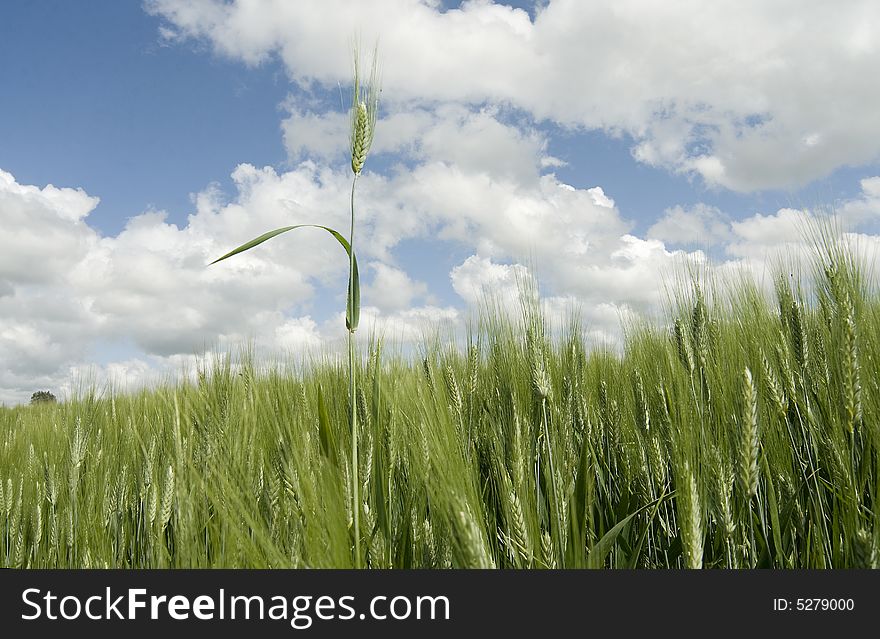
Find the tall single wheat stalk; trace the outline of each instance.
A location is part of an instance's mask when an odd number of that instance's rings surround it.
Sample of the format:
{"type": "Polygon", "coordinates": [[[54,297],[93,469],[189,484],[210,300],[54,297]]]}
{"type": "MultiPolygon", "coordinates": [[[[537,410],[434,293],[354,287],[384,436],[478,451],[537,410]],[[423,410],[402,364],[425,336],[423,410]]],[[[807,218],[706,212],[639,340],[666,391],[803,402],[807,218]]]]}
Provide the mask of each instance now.
{"type": "MultiPolygon", "coordinates": [[[[357,47],[354,52],[354,72],[351,114],[351,166],[353,174],[351,193],[351,217],[349,243],[350,248],[348,304],[350,308],[356,308],[355,289],[352,285],[356,274],[354,246],[355,220],[355,191],[357,182],[365,163],[373,139],[378,107],[379,84],[378,79],[378,51],[374,49],[372,64],[369,80],[367,86],[361,85],[359,54],[357,47]]],[[[357,326],[357,317],[347,320],[348,336],[350,409],[350,417],[352,444],[351,450],[352,480],[352,505],[355,551],[355,564],[359,569],[362,565],[360,546],[360,508],[358,469],[359,465],[356,397],[357,383],[355,357],[355,333],[357,326]]]]}
{"type": "Polygon", "coordinates": [[[354,62],[352,102],[350,111],[351,121],[350,145],[351,151],[351,167],[353,174],[350,203],[350,234],[347,240],[338,231],[322,225],[302,224],[284,227],[270,231],[234,249],[211,263],[211,265],[248,250],[282,233],[299,228],[318,228],[326,231],[334,237],[347,252],[349,271],[346,311],[346,328],[348,333],[349,387],[349,409],[351,433],[351,474],[352,524],[354,540],[354,562],[356,567],[362,567],[360,524],[360,506],[358,468],[358,436],[356,395],[357,387],[355,359],[355,332],[358,326],[360,301],[358,268],[354,248],[355,216],[355,194],[357,181],[362,171],[372,143],[378,110],[379,83],[378,72],[378,47],[374,48],[370,74],[366,85],[361,80],[360,52],[356,44],[353,58],[354,62]]]}

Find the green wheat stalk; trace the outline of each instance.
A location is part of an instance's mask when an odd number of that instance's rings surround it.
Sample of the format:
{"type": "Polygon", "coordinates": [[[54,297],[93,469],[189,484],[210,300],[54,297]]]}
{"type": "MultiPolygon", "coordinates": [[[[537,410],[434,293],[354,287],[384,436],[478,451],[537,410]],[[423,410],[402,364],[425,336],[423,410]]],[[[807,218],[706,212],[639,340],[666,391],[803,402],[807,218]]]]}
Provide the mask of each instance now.
{"type": "Polygon", "coordinates": [[[357,387],[355,360],[355,341],[354,336],[359,320],[360,299],[358,270],[354,247],[355,217],[355,194],[357,181],[362,171],[372,143],[378,110],[379,85],[378,70],[378,47],[374,48],[369,80],[362,84],[359,49],[355,45],[353,58],[354,62],[352,101],[350,112],[351,124],[350,140],[352,179],[350,206],[350,233],[348,239],[330,227],[312,224],[302,224],[284,227],[270,231],[244,244],[215,260],[211,264],[219,262],[250,249],[280,234],[299,228],[319,228],[331,234],[345,250],[348,258],[349,270],[346,311],[346,327],[348,333],[349,385],[349,413],[351,432],[351,487],[355,566],[362,567],[360,524],[360,509],[358,466],[358,436],[356,395],[357,387]]]}

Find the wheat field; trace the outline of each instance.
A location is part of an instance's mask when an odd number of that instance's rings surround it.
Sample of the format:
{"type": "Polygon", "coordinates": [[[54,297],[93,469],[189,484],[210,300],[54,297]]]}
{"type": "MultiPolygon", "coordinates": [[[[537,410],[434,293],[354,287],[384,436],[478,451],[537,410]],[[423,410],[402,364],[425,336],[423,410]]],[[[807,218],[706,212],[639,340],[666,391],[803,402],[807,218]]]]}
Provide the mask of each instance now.
{"type": "Polygon", "coordinates": [[[0,408],[0,567],[274,567],[465,568],[864,568],[877,566],[880,441],[880,300],[862,264],[835,241],[817,245],[812,270],[800,278],[782,272],[769,296],[747,278],[723,287],[695,279],[678,285],[665,322],[628,327],[622,350],[589,345],[576,318],[552,333],[535,300],[525,294],[520,316],[485,308],[462,348],[440,340],[425,342],[423,356],[406,356],[374,339],[357,356],[358,526],[354,526],[348,369],[330,359],[294,370],[268,365],[248,356],[219,358],[198,372],[198,378],[126,395],[95,388],[61,404],[0,408]]]}

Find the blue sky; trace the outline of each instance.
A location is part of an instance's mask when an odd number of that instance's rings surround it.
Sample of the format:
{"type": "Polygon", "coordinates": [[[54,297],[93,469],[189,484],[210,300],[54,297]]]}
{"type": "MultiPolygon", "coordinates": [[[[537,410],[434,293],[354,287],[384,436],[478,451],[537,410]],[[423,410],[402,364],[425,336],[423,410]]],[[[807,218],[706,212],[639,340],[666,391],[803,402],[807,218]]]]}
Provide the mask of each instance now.
{"type": "Polygon", "coordinates": [[[135,383],[178,367],[207,343],[226,347],[255,336],[269,349],[333,348],[343,272],[333,264],[334,250],[312,237],[290,240],[222,270],[203,271],[206,259],[287,220],[345,223],[346,106],[352,33],[379,39],[383,73],[382,113],[362,190],[365,299],[372,321],[412,340],[423,323],[460,324],[485,287],[507,292],[519,273],[536,264],[549,310],[580,304],[596,339],[614,339],[621,314],[652,314],[659,305],[655,276],[681,257],[760,270],[772,251],[797,241],[793,209],[835,204],[853,230],[876,232],[880,143],[876,85],[868,80],[880,57],[872,26],[880,25],[875,5],[857,2],[837,10],[746,2],[736,11],[686,2],[669,8],[641,2],[443,2],[401,0],[270,3],[95,0],[87,3],[13,2],[0,8],[0,172],[0,223],[18,248],[0,264],[0,363],[26,357],[29,344],[50,342],[49,354],[32,364],[0,365],[0,401],[17,402],[39,385],[69,389],[72,378],[95,364],[97,376],[135,383]],[[792,10],[788,29],[778,29],[785,6],[792,10]],[[235,281],[244,278],[253,285],[246,294],[235,281]]]}
{"type": "MultiPolygon", "coordinates": [[[[102,198],[88,222],[106,234],[118,233],[127,218],[152,208],[168,211],[170,221],[183,224],[192,207],[189,195],[214,181],[229,189],[229,172],[240,162],[283,167],[288,159],[280,133],[280,105],[290,91],[295,91],[277,57],[257,67],[214,55],[206,46],[194,42],[171,46],[158,37],[162,18],[146,13],[139,2],[101,0],[85,3],[36,2],[8,4],[3,10],[0,58],[16,62],[0,67],[0,82],[9,88],[0,107],[0,166],[25,183],[78,186],[102,198]]],[[[646,228],[669,206],[703,201],[739,216],[795,204],[854,196],[865,167],[842,168],[804,188],[763,191],[742,196],[638,163],[631,157],[631,137],[614,138],[601,131],[572,131],[544,121],[540,126],[552,134],[549,151],[569,164],[556,170],[562,180],[579,187],[602,186],[628,214],[646,228]],[[635,180],[645,188],[628,188],[635,180]]],[[[333,89],[322,96],[328,108],[338,108],[338,94],[333,89]]],[[[533,1],[503,3],[534,12],[533,1]]],[[[447,10],[461,4],[445,2],[447,10]]]]}
{"type": "Polygon", "coordinates": [[[279,165],[287,158],[279,133],[279,105],[291,87],[278,64],[249,69],[234,61],[220,60],[191,46],[169,47],[159,41],[159,18],[146,14],[138,1],[96,0],[88,3],[42,2],[10,3],[4,6],[0,42],[0,58],[9,62],[0,68],[0,80],[7,88],[0,111],[0,165],[25,183],[79,186],[101,198],[101,203],[90,216],[90,223],[108,235],[118,233],[127,218],[151,207],[167,210],[174,221],[183,221],[191,208],[189,194],[214,181],[227,184],[230,171],[240,162],[279,165]]]}

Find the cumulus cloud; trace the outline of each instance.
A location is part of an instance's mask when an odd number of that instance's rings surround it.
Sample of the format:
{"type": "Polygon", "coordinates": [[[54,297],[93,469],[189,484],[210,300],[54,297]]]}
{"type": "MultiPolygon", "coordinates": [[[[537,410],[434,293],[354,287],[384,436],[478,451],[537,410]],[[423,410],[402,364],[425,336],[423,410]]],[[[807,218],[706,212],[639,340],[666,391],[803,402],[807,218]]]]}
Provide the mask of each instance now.
{"type": "Polygon", "coordinates": [[[320,347],[322,340],[317,323],[309,316],[290,318],[275,327],[275,344],[287,352],[297,353],[312,348],[320,347]]]}
{"type": "Polygon", "coordinates": [[[496,264],[489,258],[472,255],[451,270],[450,277],[454,289],[459,296],[470,305],[477,307],[488,301],[496,302],[511,310],[515,310],[519,300],[521,288],[531,276],[527,268],[520,264],[496,264]]]}
{"type": "Polygon", "coordinates": [[[880,47],[873,35],[880,24],[880,5],[870,0],[855,0],[844,5],[791,0],[769,3],[756,0],[735,3],[612,1],[551,0],[540,7],[533,21],[525,11],[482,0],[466,2],[457,9],[443,11],[437,3],[414,0],[382,0],[366,3],[326,0],[290,3],[205,0],[148,0],[148,10],[165,18],[165,35],[175,40],[204,39],[221,54],[256,65],[276,55],[284,62],[292,79],[306,88],[316,82],[330,88],[348,80],[350,69],[348,38],[358,31],[367,42],[379,36],[384,60],[384,100],[395,102],[505,103],[524,110],[539,120],[548,119],[566,125],[630,135],[635,158],[645,163],[700,177],[708,184],[741,191],[800,186],[841,166],[867,163],[880,156],[880,85],[869,81],[880,62],[880,47]]]}
{"type": "Polygon", "coordinates": [[[10,173],[0,170],[0,208],[3,214],[4,247],[0,255],[0,282],[15,282],[36,284],[45,283],[64,273],[88,251],[97,236],[82,220],[98,205],[98,198],[90,197],[80,189],[58,188],[50,184],[43,188],[18,184],[10,173]]]}
{"type": "Polygon", "coordinates": [[[99,201],[80,190],[49,186],[41,188],[18,184],[12,175],[0,169],[0,214],[2,218],[4,247],[0,254],[0,395],[0,401],[9,401],[14,394],[8,389],[21,389],[33,384],[47,386],[52,382],[57,371],[67,362],[84,357],[87,342],[93,333],[87,302],[69,294],[69,272],[95,245],[98,235],[82,221],[99,201]]]}
{"type": "MultiPolygon", "coordinates": [[[[462,328],[465,314],[459,309],[451,306],[442,307],[431,305],[423,305],[383,314],[377,307],[369,306],[361,308],[359,332],[365,335],[379,337],[396,345],[413,345],[427,340],[438,330],[458,331],[462,328]]],[[[340,314],[334,322],[334,326],[344,317],[340,314]]]]}
{"type": "MultiPolygon", "coordinates": [[[[231,260],[206,268],[207,263],[232,247],[271,228],[293,223],[345,224],[350,175],[307,160],[287,172],[241,164],[232,174],[236,192],[225,196],[210,186],[195,198],[195,209],[182,227],[169,223],[163,212],[149,211],[132,217],[119,235],[104,238],[87,224],[88,210],[97,200],[78,190],[22,186],[5,173],[4,211],[30,211],[17,217],[16,237],[43,236],[69,252],[36,277],[18,263],[5,265],[6,292],[0,298],[0,402],[24,401],[38,387],[69,389],[88,369],[95,348],[106,341],[132,344],[133,353],[95,364],[96,376],[120,388],[155,381],[196,363],[206,348],[232,349],[253,341],[263,353],[325,352],[342,346],[346,259],[337,243],[314,228],[285,235],[231,260]]],[[[509,311],[517,308],[518,283],[538,277],[543,293],[542,306],[557,327],[577,308],[594,340],[612,343],[619,339],[621,319],[655,313],[663,300],[662,278],[687,260],[706,262],[702,251],[671,250],[661,238],[632,235],[632,225],[602,188],[577,189],[549,174],[525,185],[442,162],[430,162],[386,175],[367,173],[361,179],[359,249],[364,277],[361,332],[404,342],[421,340],[439,325],[462,330],[469,312],[492,293],[509,311]],[[450,242],[472,253],[462,262],[430,266],[446,270],[457,301],[440,305],[428,284],[416,278],[392,258],[401,242],[427,239],[450,242]]],[[[740,263],[759,267],[781,247],[804,248],[803,226],[810,213],[786,209],[731,222],[722,247],[731,260],[718,268],[740,263]]],[[[867,178],[858,197],[841,204],[840,211],[866,220],[880,215],[875,178],[867,178]]],[[[49,244],[21,252],[20,262],[36,264],[53,250],[49,244]]],[[[876,236],[863,236],[861,246],[877,248],[876,236]]]]}
{"type": "Polygon", "coordinates": [[[538,167],[555,164],[554,158],[542,157],[546,142],[542,135],[533,130],[525,131],[518,127],[499,122],[497,109],[484,109],[472,111],[456,105],[443,105],[434,111],[422,130],[409,131],[410,139],[401,141],[411,146],[411,155],[423,161],[438,161],[455,165],[465,172],[474,173],[484,172],[496,178],[513,180],[522,184],[531,182],[538,177],[538,167]]]}
{"type": "MultiPolygon", "coordinates": [[[[447,103],[427,108],[414,107],[410,105],[392,106],[392,112],[380,118],[370,154],[392,154],[395,160],[415,163],[440,162],[456,166],[467,173],[485,173],[493,178],[510,179],[523,184],[536,181],[542,169],[563,165],[563,161],[546,154],[548,139],[535,128],[504,122],[500,109],[496,107],[469,108],[460,104],[447,103]]],[[[281,124],[288,155],[296,161],[308,158],[317,159],[326,163],[343,160],[345,154],[350,152],[347,143],[350,125],[348,115],[340,112],[316,112],[299,109],[292,98],[287,104],[290,114],[281,124]]]]}
{"type": "Polygon", "coordinates": [[[729,238],[730,234],[730,222],[722,211],[716,207],[700,203],[687,207],[683,207],[679,205],[666,209],[663,216],[647,230],[648,237],[660,240],[671,246],[711,247],[729,238]]]}
{"type": "Polygon", "coordinates": [[[327,163],[339,158],[350,149],[347,138],[350,127],[350,120],[348,114],[340,112],[317,112],[299,109],[291,103],[288,107],[289,115],[282,123],[283,140],[289,156],[296,161],[307,158],[322,160],[327,163]]]}
{"type": "Polygon", "coordinates": [[[404,270],[379,262],[370,263],[370,269],[374,274],[372,279],[367,285],[362,287],[362,296],[366,299],[370,299],[372,304],[383,310],[397,311],[415,306],[415,301],[425,299],[428,295],[428,286],[424,282],[413,280],[404,270]]]}
{"type": "MultiPolygon", "coordinates": [[[[36,385],[68,385],[72,370],[81,370],[95,346],[108,342],[131,343],[132,356],[97,364],[102,380],[130,376],[147,381],[155,370],[170,371],[171,363],[214,347],[231,348],[253,339],[264,350],[299,351],[333,347],[344,335],[342,318],[347,259],[335,241],[314,228],[293,232],[228,261],[206,268],[208,261],[265,230],[295,223],[321,223],[343,228],[347,221],[348,173],[306,161],[287,172],[241,164],[232,174],[236,192],[229,198],[210,186],[195,198],[195,209],[183,227],[170,223],[160,210],[134,215],[118,235],[104,238],[87,224],[88,212],[97,200],[79,191],[22,186],[5,173],[5,204],[8,211],[31,211],[16,218],[20,237],[40,235],[57,240],[64,261],[35,279],[29,269],[6,267],[2,275],[9,291],[0,298],[0,355],[7,364],[0,379],[1,401],[26,398],[36,385]],[[312,319],[315,304],[336,310],[327,321],[312,319]]],[[[506,266],[503,262],[529,255],[560,299],[579,296],[589,303],[644,304],[654,297],[644,277],[671,253],[626,235],[631,225],[599,187],[580,191],[547,174],[524,185],[510,177],[496,176],[436,160],[388,175],[364,174],[358,252],[364,266],[363,331],[377,331],[399,340],[419,340],[431,325],[462,326],[464,308],[440,305],[428,286],[394,263],[394,249],[406,240],[440,238],[469,248],[475,256],[452,270],[452,286],[466,305],[477,301],[479,286],[511,291],[512,273],[527,268],[506,266]]],[[[44,244],[38,250],[24,242],[20,262],[37,264],[53,248],[44,244]]]]}
{"type": "Polygon", "coordinates": [[[874,176],[860,180],[861,191],[857,197],[842,203],[837,211],[844,224],[856,228],[877,223],[880,219],[880,176],[874,176]]]}
{"type": "Polygon", "coordinates": [[[663,241],[668,247],[721,247],[725,255],[736,261],[750,261],[763,267],[770,255],[806,256],[810,253],[816,230],[823,225],[836,229],[843,234],[845,242],[857,237],[872,237],[864,231],[876,232],[880,216],[880,176],[862,178],[859,182],[861,189],[855,197],[814,209],[783,208],[771,213],[758,213],[736,220],[716,207],[700,203],[689,207],[675,206],[666,210],[661,218],[648,229],[647,237],[663,241]]]}
{"type": "Polygon", "coordinates": [[[805,233],[810,216],[806,211],[784,208],[773,214],[758,214],[732,224],[732,229],[735,237],[727,247],[727,253],[737,257],[762,257],[771,252],[776,252],[789,247],[805,243],[805,233]]]}
{"type": "Polygon", "coordinates": [[[495,262],[489,258],[472,255],[451,270],[450,279],[457,294],[473,309],[483,309],[493,312],[497,309],[515,318],[520,316],[524,304],[528,304],[530,296],[538,292],[538,301],[544,318],[553,332],[567,327],[572,318],[578,318],[585,338],[599,344],[617,346],[621,344],[623,323],[636,315],[627,304],[614,301],[591,303],[572,294],[555,295],[541,293],[541,283],[531,269],[520,263],[507,264],[495,262]]]}
{"type": "MultiPolygon", "coordinates": [[[[558,325],[577,307],[593,339],[615,342],[623,319],[654,313],[663,301],[662,278],[687,260],[707,263],[701,248],[713,247],[729,259],[718,270],[744,265],[757,269],[782,246],[802,250],[805,212],[783,209],[738,220],[706,204],[672,207],[640,238],[634,224],[601,187],[577,188],[558,179],[541,120],[631,136],[636,159],[731,189],[750,190],[802,183],[844,164],[864,163],[880,150],[876,83],[864,82],[880,54],[863,26],[878,21],[873,3],[832,9],[817,5],[747,2],[736,4],[551,1],[532,19],[523,11],[481,0],[444,12],[435,1],[397,0],[357,3],[330,0],[289,3],[152,0],[148,8],[166,19],[163,38],[205,38],[221,53],[256,65],[277,54],[301,89],[349,80],[348,34],[379,35],[385,67],[382,117],[371,154],[393,160],[381,174],[368,169],[359,181],[357,253],[362,267],[362,332],[412,343],[440,325],[462,330],[468,313],[492,292],[510,310],[517,307],[518,282],[538,277],[544,310],[558,325]],[[457,258],[412,272],[396,256],[402,243],[426,240],[456,248],[457,258]],[[433,286],[448,277],[454,299],[442,299],[433,286]]],[[[24,185],[0,170],[0,210],[9,248],[0,258],[0,402],[23,401],[39,387],[73,389],[75,379],[89,374],[123,388],[156,380],[202,361],[204,348],[231,348],[253,341],[264,353],[326,351],[342,345],[347,259],[336,242],[318,229],[297,230],[207,269],[207,262],[264,231],[293,223],[318,223],[347,230],[350,178],[345,161],[349,121],[345,113],[316,111],[300,90],[288,100],[281,130],[291,163],[285,170],[242,164],[233,170],[231,194],[209,185],[194,197],[194,208],[184,224],[172,224],[162,210],[136,213],[116,236],[103,236],[88,224],[98,198],[76,189],[24,185]],[[88,366],[95,348],[106,341],[131,344],[131,351],[88,366]]],[[[857,227],[880,219],[880,177],[867,177],[858,196],[837,206],[840,217],[857,227]]],[[[864,236],[862,246],[877,246],[874,236],[864,236]]]]}

